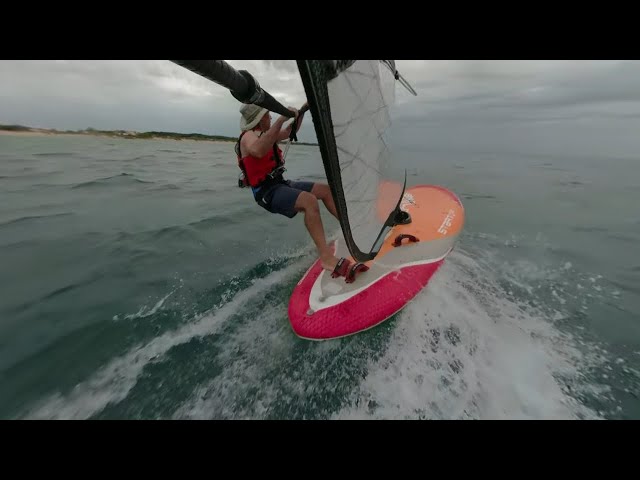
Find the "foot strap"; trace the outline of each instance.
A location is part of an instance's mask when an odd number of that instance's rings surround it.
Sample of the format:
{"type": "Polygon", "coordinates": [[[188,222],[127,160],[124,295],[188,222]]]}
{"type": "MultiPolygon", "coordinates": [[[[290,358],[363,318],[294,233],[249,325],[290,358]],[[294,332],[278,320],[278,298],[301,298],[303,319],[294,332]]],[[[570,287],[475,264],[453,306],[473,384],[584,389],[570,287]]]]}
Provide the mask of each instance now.
{"type": "Polygon", "coordinates": [[[407,234],[399,234],[395,239],[393,245],[394,247],[398,247],[402,245],[402,240],[404,239],[408,239],[410,243],[414,243],[419,242],[419,239],[413,235],[407,234]]]}
{"type": "Polygon", "coordinates": [[[358,262],[359,263],[356,263],[350,268],[345,280],[346,283],[353,283],[355,280],[356,276],[358,273],[365,272],[369,270],[369,267],[362,263],[358,262]]]}
{"type": "Polygon", "coordinates": [[[337,262],[337,263],[331,275],[332,278],[337,278],[342,276],[346,276],[350,265],[350,261],[343,257],[337,262]]]}

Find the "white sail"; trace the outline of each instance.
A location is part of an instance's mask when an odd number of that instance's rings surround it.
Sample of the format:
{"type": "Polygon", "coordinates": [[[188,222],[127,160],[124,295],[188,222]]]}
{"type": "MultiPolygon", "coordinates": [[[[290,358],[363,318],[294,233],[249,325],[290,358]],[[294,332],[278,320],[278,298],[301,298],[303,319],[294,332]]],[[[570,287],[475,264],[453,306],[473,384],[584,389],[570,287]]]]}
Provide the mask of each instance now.
{"type": "Polygon", "coordinates": [[[319,144],[322,153],[328,180],[332,188],[341,225],[350,252],[359,262],[374,258],[382,238],[381,234],[390,215],[396,208],[403,191],[403,184],[392,179],[389,166],[391,155],[384,135],[391,124],[390,110],[395,99],[395,82],[401,78],[396,73],[394,61],[379,60],[299,61],[299,68],[310,103],[319,144]]]}

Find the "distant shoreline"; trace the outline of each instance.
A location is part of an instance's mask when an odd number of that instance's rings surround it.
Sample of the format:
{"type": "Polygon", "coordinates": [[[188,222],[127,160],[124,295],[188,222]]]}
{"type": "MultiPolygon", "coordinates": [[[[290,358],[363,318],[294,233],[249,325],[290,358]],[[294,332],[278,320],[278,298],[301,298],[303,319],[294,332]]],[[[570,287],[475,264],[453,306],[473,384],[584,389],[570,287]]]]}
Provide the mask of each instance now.
{"type": "MultiPolygon", "coordinates": [[[[48,136],[52,135],[73,136],[104,136],[114,138],[156,140],[189,140],[202,141],[214,143],[233,143],[237,142],[237,137],[231,137],[216,135],[207,135],[196,133],[184,134],[172,132],[151,131],[147,132],[116,130],[111,131],[88,128],[84,130],[78,130],[74,131],[70,130],[63,131],[54,129],[47,129],[30,127],[19,125],[0,125],[0,135],[27,136],[48,136]]],[[[301,142],[297,142],[297,145],[317,146],[317,144],[301,142]]]]}

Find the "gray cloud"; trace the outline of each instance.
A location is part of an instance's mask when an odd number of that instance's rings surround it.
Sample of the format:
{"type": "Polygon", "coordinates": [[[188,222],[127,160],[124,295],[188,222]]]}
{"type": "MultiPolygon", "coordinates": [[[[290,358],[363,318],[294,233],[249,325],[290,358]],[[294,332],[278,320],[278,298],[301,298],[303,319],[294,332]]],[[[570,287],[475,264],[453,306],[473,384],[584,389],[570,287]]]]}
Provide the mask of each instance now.
{"type": "Polygon", "coordinates": [[[553,108],[565,105],[582,105],[616,101],[640,101],[640,62],[610,61],[551,61],[545,62],[537,61],[445,62],[424,62],[419,70],[409,62],[399,62],[399,68],[407,66],[409,73],[404,75],[410,79],[413,73],[420,94],[413,105],[415,112],[417,107],[427,105],[437,108],[455,109],[468,106],[503,107],[508,109],[549,107],[553,108]]]}
{"type": "Polygon", "coordinates": [[[516,152],[533,151],[580,155],[592,153],[640,157],[640,75],[640,61],[480,61],[458,62],[439,61],[419,63],[399,61],[398,68],[417,89],[419,96],[413,100],[405,96],[400,99],[401,107],[396,110],[393,132],[398,143],[413,144],[419,141],[424,148],[460,150],[488,149],[516,152]]]}
{"type": "MultiPolygon", "coordinates": [[[[403,143],[418,143],[426,147],[457,148],[464,144],[468,149],[480,144],[495,147],[535,144],[539,147],[567,144],[560,137],[565,136],[600,145],[615,143],[629,149],[640,148],[637,132],[640,128],[640,61],[419,61],[397,60],[397,68],[419,93],[415,98],[399,87],[392,131],[403,143]]],[[[213,133],[237,136],[239,103],[223,88],[167,60],[138,61],[11,61],[0,61],[0,122],[59,128],[101,128],[213,133]]],[[[306,99],[294,60],[229,60],[233,67],[250,71],[265,89],[286,105],[300,106],[306,99]]],[[[312,122],[306,121],[299,136],[302,141],[315,141],[312,122]]]]}
{"type": "Polygon", "coordinates": [[[275,70],[280,70],[285,71],[296,74],[298,71],[297,65],[295,60],[264,60],[263,62],[270,67],[275,70]]]}
{"type": "MultiPolygon", "coordinates": [[[[69,129],[92,127],[110,129],[192,131],[230,135],[238,135],[239,104],[225,89],[167,60],[141,61],[119,61],[0,61],[0,122],[69,129]]],[[[262,86],[276,98],[287,105],[299,106],[305,101],[302,85],[294,62],[228,61],[235,68],[246,69],[256,76],[262,86]]],[[[312,126],[306,123],[299,136],[300,140],[314,141],[315,137],[312,126]]]]}

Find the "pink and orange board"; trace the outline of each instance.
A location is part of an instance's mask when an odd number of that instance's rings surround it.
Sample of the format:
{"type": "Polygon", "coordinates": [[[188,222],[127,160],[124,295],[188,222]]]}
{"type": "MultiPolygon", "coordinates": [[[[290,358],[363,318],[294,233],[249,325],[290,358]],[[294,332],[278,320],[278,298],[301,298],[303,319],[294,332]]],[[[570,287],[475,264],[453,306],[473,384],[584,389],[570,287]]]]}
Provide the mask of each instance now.
{"type": "MultiPolygon", "coordinates": [[[[290,299],[288,312],[291,326],[298,336],[310,340],[325,340],[338,338],[358,333],[378,325],[401,310],[427,285],[453,248],[464,224],[464,208],[458,197],[446,188],[432,185],[420,185],[406,189],[400,208],[411,216],[411,223],[404,225],[396,225],[387,236],[375,259],[367,263],[369,270],[358,274],[354,283],[347,284],[344,277],[333,279],[330,272],[323,270],[318,260],[309,268],[294,289],[290,299]],[[412,235],[418,242],[403,240],[400,246],[394,246],[394,241],[400,235],[412,235]]],[[[336,257],[344,257],[354,262],[346,248],[344,240],[340,238],[333,245],[336,257]]]]}

